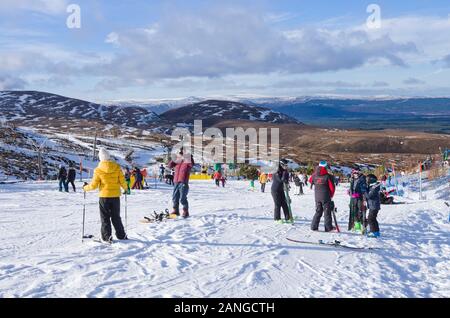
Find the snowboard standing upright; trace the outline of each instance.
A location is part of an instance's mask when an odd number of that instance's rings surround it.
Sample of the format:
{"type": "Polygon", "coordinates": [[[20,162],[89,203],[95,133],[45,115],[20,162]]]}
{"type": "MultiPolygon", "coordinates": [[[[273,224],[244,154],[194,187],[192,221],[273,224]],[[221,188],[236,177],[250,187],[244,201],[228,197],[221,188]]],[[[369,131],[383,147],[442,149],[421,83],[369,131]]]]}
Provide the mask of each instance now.
{"type": "Polygon", "coordinates": [[[289,185],[286,183],[284,183],[284,191],[288,208],[289,214],[289,220],[292,222],[294,222],[294,220],[291,207],[291,199],[289,193],[289,185]]]}

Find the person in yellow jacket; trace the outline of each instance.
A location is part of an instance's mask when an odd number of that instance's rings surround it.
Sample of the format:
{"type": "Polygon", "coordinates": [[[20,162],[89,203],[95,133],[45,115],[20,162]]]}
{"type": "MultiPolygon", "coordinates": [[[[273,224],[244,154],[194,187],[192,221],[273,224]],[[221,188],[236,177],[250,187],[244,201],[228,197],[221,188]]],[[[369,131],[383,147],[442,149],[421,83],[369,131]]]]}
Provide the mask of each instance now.
{"type": "Polygon", "coordinates": [[[99,154],[100,163],[94,172],[94,175],[91,184],[86,184],[83,188],[84,191],[91,191],[99,189],[99,203],[101,223],[101,240],[107,242],[112,242],[112,236],[111,221],[114,227],[116,236],[119,240],[126,240],[127,236],[124,229],[120,215],[120,202],[121,188],[126,191],[129,190],[123,173],[120,166],[112,160],[110,155],[106,149],[100,149],[99,154]]]}
{"type": "Polygon", "coordinates": [[[266,173],[262,172],[261,173],[259,177],[259,181],[261,185],[261,192],[265,193],[265,187],[268,180],[268,175],[266,173]]]}

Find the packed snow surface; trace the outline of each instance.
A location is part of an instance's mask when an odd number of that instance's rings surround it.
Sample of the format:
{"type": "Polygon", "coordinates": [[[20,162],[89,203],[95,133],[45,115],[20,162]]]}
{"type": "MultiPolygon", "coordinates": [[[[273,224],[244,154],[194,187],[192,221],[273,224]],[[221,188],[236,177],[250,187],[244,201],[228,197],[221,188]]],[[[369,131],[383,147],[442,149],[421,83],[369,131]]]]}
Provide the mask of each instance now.
{"type": "MultiPolygon", "coordinates": [[[[168,207],[172,188],[161,183],[157,188],[133,193],[128,199],[127,218],[129,241],[116,241],[110,246],[90,241],[81,243],[81,234],[83,199],[83,193],[58,193],[56,183],[25,183],[0,185],[0,297],[358,297],[450,297],[450,248],[448,215],[449,209],[441,198],[441,193],[448,190],[448,182],[426,188],[428,201],[420,201],[412,197],[397,199],[401,204],[382,207],[379,218],[382,234],[382,239],[369,239],[347,231],[348,201],[345,185],[339,185],[335,199],[342,233],[331,234],[310,231],[310,224],[314,211],[313,191],[308,188],[304,196],[295,196],[291,192],[293,210],[298,219],[294,225],[281,225],[273,222],[271,191],[264,193],[249,191],[248,184],[242,181],[230,181],[225,188],[217,188],[209,181],[192,181],[189,196],[192,218],[169,220],[163,223],[147,225],[139,223],[140,219],[154,210],[161,211],[168,207]],[[287,241],[286,237],[314,242],[320,239],[328,241],[337,239],[349,245],[377,247],[377,250],[355,251],[330,247],[298,244],[287,241]]],[[[97,193],[88,193],[86,203],[86,233],[98,235],[100,226],[97,193]]],[[[125,223],[124,197],[122,199],[122,217],[125,223]]]]}

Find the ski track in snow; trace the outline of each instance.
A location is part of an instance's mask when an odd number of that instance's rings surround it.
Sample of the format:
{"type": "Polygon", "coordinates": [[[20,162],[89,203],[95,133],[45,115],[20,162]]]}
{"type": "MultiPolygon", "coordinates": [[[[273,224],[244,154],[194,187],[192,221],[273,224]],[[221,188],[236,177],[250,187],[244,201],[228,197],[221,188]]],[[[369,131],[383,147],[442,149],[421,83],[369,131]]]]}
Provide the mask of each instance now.
{"type": "MultiPolygon", "coordinates": [[[[294,214],[299,218],[294,225],[281,225],[273,223],[271,192],[262,193],[248,191],[246,182],[230,181],[225,189],[216,187],[209,181],[191,181],[189,197],[192,218],[169,220],[159,224],[140,224],[139,219],[155,210],[160,211],[166,209],[171,195],[171,187],[160,184],[158,188],[133,193],[128,199],[128,233],[130,240],[108,246],[87,240],[81,243],[83,193],[58,193],[56,183],[25,183],[0,186],[0,297],[450,297],[450,259],[448,209],[441,200],[434,200],[382,207],[379,218],[383,237],[376,241],[347,231],[348,203],[345,185],[338,186],[335,201],[339,210],[337,215],[343,233],[310,232],[309,227],[314,211],[313,192],[308,188],[304,197],[291,195],[294,214]],[[286,237],[311,241],[338,239],[352,246],[372,246],[380,249],[359,251],[320,246],[298,244],[287,241],[286,237]]],[[[97,194],[88,193],[86,203],[86,233],[98,235],[100,226],[97,194]]],[[[122,199],[122,217],[124,221],[124,203],[122,199]]]]}

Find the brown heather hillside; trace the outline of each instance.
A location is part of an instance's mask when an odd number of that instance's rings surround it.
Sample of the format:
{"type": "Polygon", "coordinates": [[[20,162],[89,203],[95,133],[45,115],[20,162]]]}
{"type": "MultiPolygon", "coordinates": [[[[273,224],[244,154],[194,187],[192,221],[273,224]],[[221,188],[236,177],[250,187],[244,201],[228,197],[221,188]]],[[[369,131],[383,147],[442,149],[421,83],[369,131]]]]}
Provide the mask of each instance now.
{"type": "Polygon", "coordinates": [[[429,155],[439,158],[439,147],[450,147],[450,135],[445,135],[397,130],[373,131],[327,129],[295,124],[276,124],[258,123],[246,121],[224,121],[214,126],[224,130],[228,127],[241,127],[245,129],[252,127],[257,128],[278,128],[280,132],[280,151],[282,156],[290,158],[304,164],[315,163],[321,160],[327,160],[336,165],[350,165],[361,163],[377,165],[381,164],[388,165],[394,164],[401,168],[408,168],[429,155]]]}

